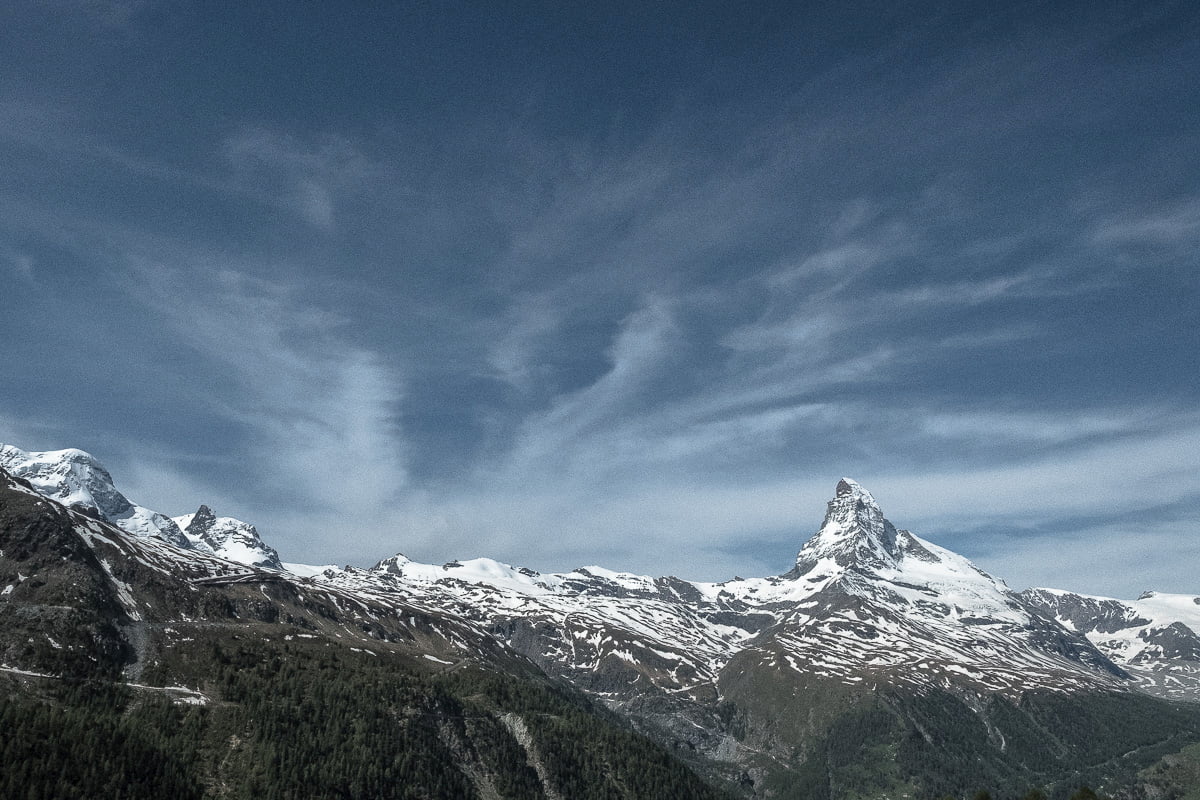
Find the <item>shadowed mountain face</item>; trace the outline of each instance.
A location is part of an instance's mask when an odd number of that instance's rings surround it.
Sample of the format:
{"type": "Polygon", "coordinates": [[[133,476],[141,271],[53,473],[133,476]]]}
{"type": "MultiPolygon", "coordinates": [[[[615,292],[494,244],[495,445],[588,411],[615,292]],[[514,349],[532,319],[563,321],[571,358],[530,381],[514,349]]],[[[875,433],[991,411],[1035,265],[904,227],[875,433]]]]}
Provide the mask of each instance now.
{"type": "MultiPolygon", "coordinates": [[[[218,703],[201,688],[212,682],[214,647],[328,646],[423,675],[481,669],[517,681],[569,685],[581,704],[618,713],[717,784],[747,797],[849,797],[869,793],[952,793],[978,788],[981,773],[996,787],[1046,786],[1080,773],[1117,784],[1157,758],[1200,736],[1200,705],[1168,706],[1141,693],[1170,682],[1176,699],[1200,699],[1193,684],[1166,681],[1197,660],[1195,637],[1177,602],[1152,596],[1133,609],[1111,601],[1040,590],[1017,594],[963,558],[890,524],[869,492],[847,477],[838,482],[822,523],[785,575],[710,583],[641,576],[591,566],[553,575],[482,559],[427,566],[396,554],[369,569],[285,566],[248,523],[215,516],[207,506],[175,520],[145,509],[137,519],[164,519],[171,524],[151,531],[124,512],[111,478],[93,458],[74,450],[32,454],[5,447],[6,462],[37,482],[4,476],[0,499],[4,541],[0,546],[0,650],[7,673],[46,676],[87,674],[160,687],[179,702],[218,703]],[[1060,730],[1063,715],[1120,730],[1096,745],[1085,730],[1060,730]]],[[[532,735],[513,722],[507,733],[523,742],[532,735]]],[[[545,797],[559,790],[543,775],[545,797]]],[[[522,744],[533,764],[537,745],[522,744]]]]}
{"type": "Polygon", "coordinates": [[[567,685],[557,684],[470,619],[392,598],[384,600],[320,585],[274,570],[247,566],[151,537],[134,536],[86,511],[66,508],[35,493],[30,484],[0,470],[0,718],[5,721],[4,751],[14,759],[0,774],[0,797],[182,797],[437,798],[441,800],[588,797],[719,799],[721,795],[663,749],[567,685]]]}

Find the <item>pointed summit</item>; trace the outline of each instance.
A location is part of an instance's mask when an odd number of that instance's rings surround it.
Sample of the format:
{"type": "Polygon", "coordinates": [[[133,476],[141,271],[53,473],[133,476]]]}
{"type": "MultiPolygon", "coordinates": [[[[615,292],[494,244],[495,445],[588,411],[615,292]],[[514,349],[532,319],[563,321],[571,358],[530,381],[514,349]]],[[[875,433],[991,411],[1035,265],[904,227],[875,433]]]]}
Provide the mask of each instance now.
{"type": "Polygon", "coordinates": [[[195,513],[188,518],[186,525],[181,525],[187,535],[192,538],[206,538],[206,534],[210,531],[216,522],[216,516],[206,504],[202,504],[195,513]]]}
{"type": "Polygon", "coordinates": [[[217,517],[208,505],[201,505],[194,514],[176,519],[193,546],[237,563],[279,570],[284,569],[276,551],[264,543],[254,525],[229,517],[217,517]]]}
{"type": "Polygon", "coordinates": [[[797,574],[805,574],[822,562],[831,562],[828,566],[847,567],[855,565],[873,567],[894,565],[901,556],[895,527],[884,517],[878,504],[870,493],[853,479],[843,477],[836,485],[834,498],[828,502],[826,516],[820,529],[802,548],[798,554],[796,564],[797,574]]]}
{"type": "Polygon", "coordinates": [[[873,505],[877,505],[872,495],[853,479],[846,477],[842,477],[835,488],[835,498],[841,498],[847,496],[852,496],[861,498],[873,505]]]}

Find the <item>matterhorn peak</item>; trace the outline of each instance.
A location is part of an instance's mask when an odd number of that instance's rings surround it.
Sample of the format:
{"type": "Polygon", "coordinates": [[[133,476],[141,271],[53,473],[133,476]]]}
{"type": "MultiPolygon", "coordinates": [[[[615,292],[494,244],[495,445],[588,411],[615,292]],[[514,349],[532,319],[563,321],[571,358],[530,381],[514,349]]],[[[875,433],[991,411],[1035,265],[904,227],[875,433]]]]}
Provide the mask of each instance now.
{"type": "Polygon", "coordinates": [[[835,488],[835,499],[849,497],[862,501],[867,504],[878,508],[878,504],[869,492],[853,479],[846,477],[842,477],[835,488]]]}
{"type": "Polygon", "coordinates": [[[894,565],[902,555],[897,543],[897,530],[884,516],[872,494],[851,478],[843,477],[836,485],[834,498],[828,502],[826,516],[819,531],[803,546],[797,557],[797,574],[806,574],[821,561],[832,560],[838,567],[894,565]]]}

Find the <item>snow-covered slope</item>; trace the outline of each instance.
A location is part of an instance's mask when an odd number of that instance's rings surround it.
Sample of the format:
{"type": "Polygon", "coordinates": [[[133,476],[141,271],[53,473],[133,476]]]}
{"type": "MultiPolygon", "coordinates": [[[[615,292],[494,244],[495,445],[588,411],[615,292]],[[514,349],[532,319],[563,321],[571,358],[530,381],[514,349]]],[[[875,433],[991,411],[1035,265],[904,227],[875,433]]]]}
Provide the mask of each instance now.
{"type": "MultiPolygon", "coordinates": [[[[798,749],[850,707],[887,698],[956,699],[968,715],[1022,697],[1031,692],[1051,692],[1086,703],[1088,693],[1145,691],[1200,702],[1200,604],[1192,597],[1148,595],[1133,603],[1040,590],[1018,594],[962,557],[892,525],[868,490],[847,477],[838,482],[818,531],[800,547],[793,567],[782,575],[712,583],[639,575],[592,566],[550,575],[484,558],[425,565],[398,554],[367,568],[285,565],[251,525],[200,509],[171,521],[182,541],[107,524],[108,513],[128,521],[126,501],[98,462],[77,450],[35,455],[5,447],[0,453],[42,496],[90,511],[55,511],[94,555],[128,621],[120,623],[135,650],[150,635],[171,648],[210,627],[252,621],[299,626],[289,636],[325,635],[360,648],[380,644],[442,670],[475,660],[559,676],[653,734],[711,764],[733,765],[734,775],[797,759],[798,749]]],[[[29,572],[18,572],[0,591],[0,604],[21,596],[29,572]]],[[[31,492],[23,484],[4,478],[13,498],[31,492]]]]}
{"type": "MultiPolygon", "coordinates": [[[[0,471],[0,669],[47,677],[99,663],[135,687],[187,692],[187,702],[206,702],[203,690],[153,686],[140,672],[167,664],[190,675],[192,656],[242,652],[242,640],[345,649],[387,667],[447,674],[477,664],[490,672],[561,677],[705,769],[746,787],[795,778],[837,725],[859,725],[865,710],[892,720],[876,755],[894,768],[895,746],[918,737],[933,760],[959,753],[963,730],[974,735],[964,757],[1001,753],[1014,741],[1014,767],[1025,780],[1024,754],[1037,747],[1075,759],[1056,732],[1038,725],[1063,711],[1119,728],[1131,709],[1158,726],[1165,705],[1133,692],[1140,687],[1178,699],[1200,700],[1200,681],[1188,683],[1187,664],[1196,663],[1200,604],[1195,597],[1150,594],[1133,603],[1039,589],[1019,596],[965,559],[890,524],[870,492],[848,478],[839,481],[822,523],[785,575],[712,583],[650,577],[591,566],[551,575],[482,558],[432,565],[395,555],[367,569],[282,564],[250,524],[216,516],[207,506],[173,521],[185,542],[131,533],[106,521],[100,509],[121,507],[104,469],[78,450],[36,455],[2,451],[31,477],[27,483],[0,471]],[[80,606],[90,627],[66,619],[71,602],[80,606]]],[[[1135,736],[1116,755],[1146,745],[1135,736]]],[[[1160,740],[1178,744],[1172,728],[1160,740]]]]}
{"type": "Polygon", "coordinates": [[[1147,592],[1134,601],[1084,595],[1052,589],[1038,588],[1022,593],[1026,600],[1063,625],[1084,635],[1112,660],[1131,674],[1145,691],[1172,699],[1200,699],[1200,596],[1147,592]]]}
{"type": "Polygon", "coordinates": [[[216,517],[207,505],[201,505],[195,513],[173,518],[174,522],[180,527],[192,546],[237,563],[279,570],[284,569],[277,552],[262,541],[255,526],[231,517],[216,517]]]}
{"type": "MultiPolygon", "coordinates": [[[[263,637],[262,625],[285,625],[283,640],[324,638],[357,652],[389,653],[446,666],[468,660],[502,669],[530,670],[529,665],[478,625],[453,614],[408,604],[395,595],[377,602],[367,594],[323,586],[279,570],[239,564],[198,547],[182,547],[154,536],[135,536],[87,511],[64,506],[28,488],[29,484],[0,469],[0,670],[26,670],[31,675],[56,676],[81,667],[89,673],[97,663],[118,668],[131,685],[146,689],[138,680],[144,667],[159,665],[165,653],[177,661],[183,652],[228,635],[233,639],[263,637]]],[[[279,636],[274,629],[262,641],[279,636]]]]}
{"type": "Polygon", "coordinates": [[[1059,691],[1120,687],[1127,682],[1123,673],[1081,636],[1037,614],[1003,584],[958,555],[894,528],[869,492],[848,478],[839,482],[821,528],[799,551],[795,568],[784,576],[706,583],[634,575],[592,567],[548,575],[483,559],[428,566],[397,555],[368,570],[348,569],[315,574],[314,580],[447,608],[489,624],[514,647],[583,687],[609,698],[645,692],[683,693],[697,699],[716,696],[723,669],[737,656],[739,669],[764,668],[851,685],[957,686],[1016,695],[1037,687],[1059,691]]]}
{"type": "MultiPolygon", "coordinates": [[[[396,555],[369,569],[285,565],[248,522],[217,516],[206,506],[174,520],[131,503],[116,489],[107,471],[91,456],[78,450],[32,453],[0,446],[0,466],[29,481],[39,493],[70,506],[87,509],[136,536],[159,538],[181,549],[202,552],[236,564],[282,571],[301,581],[385,604],[401,603],[472,621],[550,671],[611,702],[627,702],[634,696],[665,695],[707,703],[719,696],[730,669],[740,674],[759,670],[848,687],[903,686],[952,688],[1017,696],[1032,689],[1067,691],[1129,687],[1129,671],[1150,689],[1168,672],[1174,686],[1200,650],[1195,633],[1200,606],[1161,596],[1126,604],[1097,598],[1049,602],[1066,595],[1045,590],[1018,595],[962,557],[891,525],[870,493],[848,477],[838,482],[820,528],[799,550],[794,567],[784,575],[711,583],[648,577],[593,566],[549,575],[483,558],[431,566],[396,555]]],[[[1200,680],[1183,687],[1200,699],[1200,680]]]]}
{"type": "Polygon", "coordinates": [[[987,574],[962,557],[891,525],[870,493],[849,478],[839,481],[820,530],[801,549],[786,592],[799,602],[781,613],[781,623],[761,644],[764,659],[773,659],[798,671],[851,682],[947,686],[957,685],[1018,695],[1032,688],[1081,689],[1120,685],[1121,673],[1088,643],[1028,609],[1003,582],[987,574]]]}
{"type": "Polygon", "coordinates": [[[216,517],[207,506],[201,506],[196,513],[174,518],[133,503],[118,490],[110,474],[93,455],[78,449],[38,452],[27,452],[10,445],[0,445],[0,468],[29,482],[39,493],[68,507],[91,512],[134,536],[159,538],[183,549],[194,548],[243,565],[282,569],[277,552],[263,543],[254,525],[229,517],[216,517]]]}
{"type": "Polygon", "coordinates": [[[28,481],[41,494],[69,507],[94,511],[103,519],[136,536],[161,538],[181,547],[187,547],[189,543],[179,526],[167,516],[133,503],[117,490],[109,473],[93,456],[81,450],[75,449],[41,452],[27,452],[10,445],[0,445],[0,466],[11,474],[28,481]]]}

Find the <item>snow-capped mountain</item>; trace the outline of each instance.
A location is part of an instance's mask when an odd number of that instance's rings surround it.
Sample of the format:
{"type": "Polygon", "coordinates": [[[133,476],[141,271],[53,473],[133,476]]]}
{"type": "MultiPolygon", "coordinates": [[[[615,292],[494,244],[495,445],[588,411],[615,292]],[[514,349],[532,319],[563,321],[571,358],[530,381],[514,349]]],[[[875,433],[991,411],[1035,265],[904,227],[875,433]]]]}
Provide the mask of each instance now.
{"type": "Polygon", "coordinates": [[[284,568],[276,551],[264,543],[254,525],[229,517],[216,517],[207,505],[201,505],[195,513],[173,518],[193,547],[212,553],[222,558],[242,564],[279,570],[284,568]]]}
{"type": "Polygon", "coordinates": [[[278,570],[234,562],[198,547],[183,547],[155,536],[136,536],[95,515],[91,507],[67,507],[28,487],[33,485],[0,468],[0,607],[15,613],[0,613],[0,672],[16,670],[39,674],[69,673],[81,665],[86,671],[117,666],[128,680],[140,679],[145,669],[155,667],[164,652],[185,647],[203,633],[224,626],[234,628],[279,623],[294,629],[290,636],[394,645],[395,652],[444,664],[466,657],[486,663],[511,661],[513,654],[473,623],[438,610],[414,606],[395,596],[381,602],[361,592],[350,593],[332,586],[314,587],[310,581],[278,570]]]}
{"type": "Polygon", "coordinates": [[[607,697],[650,692],[667,692],[700,698],[716,696],[722,672],[736,656],[741,672],[755,665],[848,685],[968,686],[978,690],[1019,694],[1039,687],[1057,690],[1119,687],[1126,682],[1124,674],[1082,636],[1038,615],[1007,587],[960,556],[892,527],[869,492],[850,479],[841,479],[820,530],[800,549],[795,568],[783,576],[705,583],[634,575],[593,567],[546,575],[484,559],[436,565],[418,564],[399,554],[366,571],[349,568],[313,578],[339,587],[391,594],[443,607],[485,622],[517,649],[578,684],[607,697]]]}
{"type": "Polygon", "coordinates": [[[1097,648],[1136,679],[1141,689],[1149,693],[1173,699],[1200,699],[1200,596],[1146,592],[1134,601],[1083,595],[1052,589],[1038,588],[1026,590],[1022,595],[1029,603],[1067,628],[1085,635],[1097,648]]]}
{"type": "MultiPolygon", "coordinates": [[[[960,556],[896,528],[885,517],[872,495],[850,478],[839,480],[819,530],[800,549],[793,569],[781,576],[710,583],[634,575],[592,566],[561,574],[544,574],[482,558],[439,565],[418,564],[398,554],[369,569],[334,569],[287,565],[290,572],[320,585],[447,610],[490,627],[504,641],[546,668],[607,699],[666,692],[701,700],[719,695],[722,673],[735,658],[737,671],[762,668],[788,670],[805,677],[849,685],[959,686],[1018,695],[1035,687],[1059,690],[1123,686],[1128,676],[1083,635],[1086,631],[1049,621],[1024,599],[960,556]]],[[[198,550],[241,565],[284,570],[277,552],[264,543],[253,525],[228,517],[217,517],[208,506],[174,519],[134,504],[117,490],[109,473],[93,456],[75,449],[32,454],[7,445],[0,449],[0,464],[46,496],[74,508],[88,509],[137,537],[153,536],[184,549],[198,550]]]]}
{"type": "Polygon", "coordinates": [[[174,518],[131,502],[116,487],[111,475],[93,455],[78,449],[38,452],[27,452],[10,445],[0,445],[0,468],[29,482],[39,493],[68,507],[90,511],[134,536],[159,538],[181,548],[196,548],[240,564],[277,569],[283,569],[276,551],[263,543],[254,525],[229,517],[215,517],[209,508],[203,504],[196,513],[174,518]]]}
{"type": "Polygon", "coordinates": [[[785,575],[711,583],[648,577],[591,566],[564,573],[544,574],[482,558],[431,566],[397,555],[365,570],[351,567],[309,573],[312,585],[444,611],[472,621],[552,675],[561,677],[665,739],[680,742],[706,758],[744,760],[783,758],[791,738],[779,736],[779,727],[793,724],[784,710],[799,697],[841,697],[822,713],[832,717],[843,711],[849,698],[881,690],[950,691],[966,696],[1019,698],[1030,692],[1078,693],[1128,690],[1129,678],[1083,636],[1038,613],[1002,583],[959,556],[890,525],[870,493],[848,478],[841,480],[818,532],[801,549],[794,568],[785,575]],[[731,703],[744,711],[735,736],[718,710],[731,703]]]}
{"type": "MultiPolygon", "coordinates": [[[[952,697],[966,715],[980,714],[989,737],[1003,744],[1013,710],[991,716],[996,703],[1015,710],[1029,694],[1068,697],[1148,692],[1200,702],[1200,604],[1196,598],[1150,594],[1133,603],[1045,590],[1016,593],[966,559],[892,525],[868,490],[846,477],[838,482],[817,532],[803,544],[790,571],[777,576],[712,583],[644,576],[591,566],[551,575],[482,558],[431,565],[395,555],[367,569],[284,564],[250,524],[215,515],[208,506],[173,520],[127,501],[95,458],[77,450],[33,454],[4,446],[2,468],[26,483],[0,474],[0,524],[5,521],[4,497],[27,505],[32,493],[61,530],[60,556],[30,550],[26,527],[15,528],[15,545],[0,550],[1,603],[17,603],[32,586],[76,584],[45,576],[70,559],[82,559],[112,597],[104,613],[120,613],[109,651],[127,651],[125,671],[132,680],[161,654],[225,626],[282,624],[290,636],[325,637],[332,646],[381,648],[448,669],[474,661],[502,669],[534,669],[565,680],[718,776],[751,782],[798,765],[812,742],[847,712],[878,697],[952,697]]],[[[38,633],[27,625],[14,633],[0,659],[21,658],[38,633]]],[[[45,634],[53,650],[65,633],[45,634]]]]}
{"type": "Polygon", "coordinates": [[[0,466],[11,474],[29,481],[38,492],[71,508],[91,510],[107,521],[136,536],[156,536],[185,549],[190,544],[179,526],[167,516],[133,503],[117,490],[110,474],[91,454],[75,449],[41,452],[27,452],[8,444],[0,444],[0,466]]]}
{"type": "Polygon", "coordinates": [[[773,660],[799,672],[852,683],[966,686],[977,690],[1018,695],[1033,688],[1081,689],[1119,685],[1124,675],[1083,638],[1052,624],[1025,606],[1003,582],[987,574],[962,557],[890,524],[869,492],[847,478],[838,483],[821,528],[801,549],[795,567],[765,597],[781,593],[792,602],[786,606],[770,606],[779,622],[752,643],[766,661],[773,660]]]}

